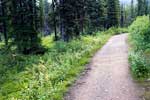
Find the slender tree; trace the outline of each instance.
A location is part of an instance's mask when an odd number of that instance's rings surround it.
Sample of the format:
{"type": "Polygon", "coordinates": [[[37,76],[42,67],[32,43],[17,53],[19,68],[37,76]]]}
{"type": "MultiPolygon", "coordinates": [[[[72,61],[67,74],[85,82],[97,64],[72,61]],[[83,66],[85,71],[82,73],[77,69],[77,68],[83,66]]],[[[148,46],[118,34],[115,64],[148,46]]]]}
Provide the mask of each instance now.
{"type": "Polygon", "coordinates": [[[2,28],[3,32],[2,30],[3,34],[4,32],[5,44],[8,45],[8,36],[7,31],[8,33],[7,29],[7,25],[6,27],[7,21],[7,11],[6,13],[7,6],[5,0],[1,0],[0,2],[1,6],[1,17],[0,21],[2,22],[2,28]]]}
{"type": "Polygon", "coordinates": [[[133,21],[135,17],[134,4],[134,0],[131,0],[131,23],[133,21]]]}
{"type": "Polygon", "coordinates": [[[64,13],[63,15],[64,11],[64,0],[59,0],[59,12],[60,26],[60,31],[61,39],[65,41],[65,28],[64,17],[64,13]]]}
{"type": "Polygon", "coordinates": [[[56,6],[57,8],[56,3],[57,1],[56,0],[52,0],[52,5],[53,17],[53,23],[55,36],[55,40],[58,40],[57,32],[57,28],[56,15],[56,6]]]}
{"type": "MultiPolygon", "coordinates": [[[[45,17],[43,16],[45,16],[44,13],[44,1],[43,0],[39,0],[39,4],[40,14],[40,28],[41,30],[39,31],[43,32],[44,22],[45,17]]],[[[31,0],[31,1],[32,1],[33,0],[31,0]]]]}
{"type": "Polygon", "coordinates": [[[106,15],[106,11],[105,4],[106,6],[105,2],[106,4],[105,0],[99,0],[98,4],[99,2],[99,10],[100,24],[100,28],[103,29],[105,28],[105,21],[106,15]]]}
{"type": "Polygon", "coordinates": [[[148,15],[149,13],[149,1],[147,0],[145,0],[145,14],[148,15]]]}
{"type": "Polygon", "coordinates": [[[121,13],[120,26],[123,27],[124,27],[124,21],[125,17],[124,13],[125,13],[124,9],[124,5],[122,3],[121,8],[121,13]]]}
{"type": "MultiPolygon", "coordinates": [[[[48,0],[44,0],[44,12],[47,16],[50,10],[50,2],[49,4],[48,0]]],[[[57,1],[58,0],[56,0],[56,1],[57,1]]]]}

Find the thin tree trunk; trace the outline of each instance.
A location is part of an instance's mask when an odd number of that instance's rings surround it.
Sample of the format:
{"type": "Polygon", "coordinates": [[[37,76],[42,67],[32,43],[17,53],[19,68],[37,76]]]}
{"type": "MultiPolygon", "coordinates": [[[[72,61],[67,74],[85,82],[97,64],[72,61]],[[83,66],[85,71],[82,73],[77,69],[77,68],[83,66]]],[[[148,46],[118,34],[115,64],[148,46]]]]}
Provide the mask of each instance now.
{"type": "Polygon", "coordinates": [[[6,13],[4,9],[5,9],[6,5],[3,3],[5,3],[4,0],[1,0],[2,11],[2,15],[5,19],[3,19],[3,30],[5,41],[6,47],[8,44],[8,39],[6,26],[6,13]]]}
{"type": "Polygon", "coordinates": [[[56,18],[55,5],[55,4],[54,0],[52,0],[52,8],[54,16],[53,15],[54,27],[55,38],[56,42],[58,40],[57,33],[56,18]]]}
{"type": "Polygon", "coordinates": [[[60,5],[59,10],[60,24],[60,28],[61,38],[64,42],[65,40],[65,30],[64,17],[63,12],[64,14],[64,1],[63,0],[59,0],[60,5]]]}

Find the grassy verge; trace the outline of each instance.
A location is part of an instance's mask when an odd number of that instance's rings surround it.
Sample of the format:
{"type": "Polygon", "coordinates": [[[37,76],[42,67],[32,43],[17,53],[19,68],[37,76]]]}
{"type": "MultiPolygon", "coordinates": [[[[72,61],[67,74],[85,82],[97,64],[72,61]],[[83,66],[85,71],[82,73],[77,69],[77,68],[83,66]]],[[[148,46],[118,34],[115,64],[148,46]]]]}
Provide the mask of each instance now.
{"type": "Polygon", "coordinates": [[[0,100],[62,100],[64,94],[67,90],[69,86],[73,83],[77,76],[84,70],[85,66],[89,61],[92,55],[107,42],[107,41],[116,31],[113,29],[111,29],[105,32],[97,33],[97,35],[93,36],[85,36],[80,38],[82,39],[72,40],[71,42],[67,43],[61,41],[55,42],[52,41],[52,37],[46,37],[44,38],[42,44],[49,50],[43,55],[29,55],[27,56],[19,54],[14,51],[7,51],[7,52],[2,49],[0,49],[0,77],[1,75],[0,82],[0,100]]]}
{"type": "Polygon", "coordinates": [[[141,16],[136,19],[130,27],[131,34],[129,35],[130,51],[129,56],[129,60],[131,67],[131,71],[134,78],[144,87],[145,91],[143,97],[145,100],[149,100],[150,96],[150,88],[149,90],[150,84],[150,80],[149,82],[150,74],[150,61],[149,63],[150,55],[150,27],[149,20],[148,16],[141,16]]]}
{"type": "Polygon", "coordinates": [[[148,78],[150,74],[150,70],[149,65],[150,64],[148,60],[150,56],[150,42],[149,44],[150,38],[150,25],[148,20],[149,20],[147,16],[142,16],[144,17],[138,17],[136,21],[135,20],[131,26],[130,25],[131,34],[129,36],[130,50],[129,61],[130,61],[132,73],[133,73],[135,77],[140,78],[148,78]]]}

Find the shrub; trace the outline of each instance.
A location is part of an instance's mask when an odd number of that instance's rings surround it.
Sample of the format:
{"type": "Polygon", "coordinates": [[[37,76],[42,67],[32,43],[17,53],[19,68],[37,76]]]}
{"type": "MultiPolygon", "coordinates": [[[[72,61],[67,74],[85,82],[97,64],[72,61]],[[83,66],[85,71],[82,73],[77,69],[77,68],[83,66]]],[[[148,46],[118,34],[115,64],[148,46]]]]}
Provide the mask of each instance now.
{"type": "Polygon", "coordinates": [[[137,17],[137,18],[132,24],[129,28],[130,28],[130,32],[131,32],[129,40],[131,49],[129,59],[131,66],[132,71],[136,77],[141,78],[149,77],[150,71],[150,67],[149,69],[150,65],[149,62],[147,59],[149,59],[150,51],[149,53],[150,45],[150,25],[148,16],[140,16],[142,17],[137,17]]]}
{"type": "Polygon", "coordinates": [[[141,53],[138,52],[134,53],[136,52],[131,52],[129,56],[130,64],[131,66],[131,70],[134,76],[136,76],[138,78],[147,78],[149,75],[149,67],[148,69],[149,66],[147,64],[145,59],[141,53]]]}
{"type": "Polygon", "coordinates": [[[128,33],[129,32],[127,28],[122,28],[118,27],[118,28],[113,27],[111,28],[110,28],[106,31],[104,33],[111,34],[115,34],[118,35],[116,34],[128,33]]]}
{"type": "Polygon", "coordinates": [[[144,50],[148,47],[146,46],[149,45],[150,37],[149,33],[150,35],[150,27],[149,18],[147,16],[143,16],[141,17],[137,17],[137,18],[130,27],[130,31],[132,34],[131,35],[132,41],[135,47],[134,49],[141,50],[141,49],[144,50]]]}

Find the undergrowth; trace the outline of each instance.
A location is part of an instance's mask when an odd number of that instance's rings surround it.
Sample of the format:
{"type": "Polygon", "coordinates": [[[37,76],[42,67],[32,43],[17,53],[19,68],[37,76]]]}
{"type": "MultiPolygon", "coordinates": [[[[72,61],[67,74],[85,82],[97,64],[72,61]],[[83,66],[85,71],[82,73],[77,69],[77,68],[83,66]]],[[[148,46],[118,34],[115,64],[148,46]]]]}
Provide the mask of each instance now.
{"type": "Polygon", "coordinates": [[[148,78],[150,75],[150,64],[149,60],[150,56],[150,25],[148,16],[140,16],[142,17],[138,17],[133,23],[130,27],[130,29],[131,33],[129,37],[129,41],[131,49],[129,55],[129,59],[131,66],[131,70],[133,74],[136,78],[140,78],[140,79],[144,78],[148,78]]]}
{"type": "Polygon", "coordinates": [[[103,46],[110,37],[116,32],[114,27],[114,29],[109,29],[109,31],[98,33],[94,36],[85,36],[67,43],[61,41],[53,42],[53,38],[51,36],[43,38],[43,40],[42,45],[49,50],[43,55],[24,55],[16,53],[15,49],[6,52],[5,53],[3,49],[0,49],[0,77],[1,75],[0,82],[0,100],[62,100],[63,98],[64,93],[66,92],[68,88],[74,81],[79,74],[85,67],[85,66],[89,61],[91,57],[96,51],[98,49],[103,46]]]}

